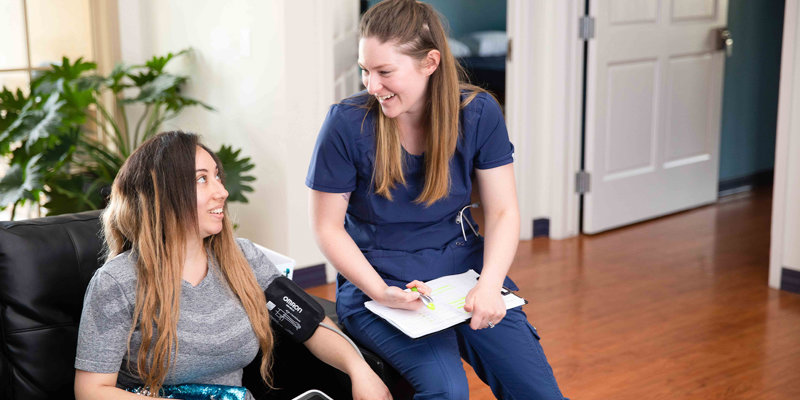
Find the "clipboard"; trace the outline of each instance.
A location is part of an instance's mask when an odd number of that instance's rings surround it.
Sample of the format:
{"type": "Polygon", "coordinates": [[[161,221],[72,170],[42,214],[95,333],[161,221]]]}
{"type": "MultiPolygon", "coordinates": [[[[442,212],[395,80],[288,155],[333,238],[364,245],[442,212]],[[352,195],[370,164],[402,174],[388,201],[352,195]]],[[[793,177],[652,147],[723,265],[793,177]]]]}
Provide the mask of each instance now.
{"type": "MultiPolygon", "coordinates": [[[[432,290],[431,296],[434,300],[435,310],[423,307],[415,311],[391,308],[372,300],[365,302],[365,307],[391,324],[408,336],[414,339],[441,331],[467,321],[471,318],[472,313],[464,310],[465,297],[476,284],[479,277],[478,273],[471,269],[463,273],[445,276],[425,282],[432,290]]],[[[527,304],[526,300],[504,286],[501,291],[507,310],[527,304]]]]}

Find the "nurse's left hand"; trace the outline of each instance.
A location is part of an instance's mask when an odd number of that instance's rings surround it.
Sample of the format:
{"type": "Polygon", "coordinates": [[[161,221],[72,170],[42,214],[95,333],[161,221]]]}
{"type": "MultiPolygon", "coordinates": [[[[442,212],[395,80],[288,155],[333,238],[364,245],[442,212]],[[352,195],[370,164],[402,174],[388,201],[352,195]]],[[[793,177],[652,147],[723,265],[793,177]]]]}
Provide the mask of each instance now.
{"type": "Polygon", "coordinates": [[[483,284],[479,280],[478,284],[466,295],[464,310],[468,312],[472,312],[470,327],[474,330],[490,328],[499,324],[506,314],[506,308],[499,288],[495,288],[483,284]]]}

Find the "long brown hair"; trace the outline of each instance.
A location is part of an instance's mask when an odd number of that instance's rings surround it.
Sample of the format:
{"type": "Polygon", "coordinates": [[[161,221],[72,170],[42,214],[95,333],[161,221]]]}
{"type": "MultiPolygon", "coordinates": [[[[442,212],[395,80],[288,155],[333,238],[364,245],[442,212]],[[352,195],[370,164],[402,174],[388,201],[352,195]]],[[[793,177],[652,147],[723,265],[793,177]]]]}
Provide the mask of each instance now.
{"type": "MultiPolygon", "coordinates": [[[[197,197],[195,179],[195,155],[199,145],[214,158],[224,183],[222,165],[214,153],[200,143],[196,135],[175,131],[159,134],[145,142],[127,159],[113,183],[109,204],[102,216],[107,256],[107,261],[124,251],[131,250],[136,254],[137,285],[133,321],[128,337],[128,358],[130,362],[130,340],[137,325],[141,331],[142,341],[137,357],[138,373],[147,388],[157,394],[178,350],[177,329],[185,245],[188,236],[198,233],[197,197]]],[[[237,296],[247,313],[263,354],[260,371],[265,383],[271,384],[270,368],[273,339],[264,295],[245,257],[235,241],[225,205],[222,232],[203,239],[206,251],[214,255],[231,290],[237,296]]]]}
{"type": "MultiPolygon", "coordinates": [[[[426,138],[425,167],[425,183],[422,191],[415,201],[429,206],[448,195],[450,190],[450,177],[449,162],[455,152],[459,133],[459,110],[471,101],[482,88],[460,83],[465,74],[449,49],[446,32],[441,19],[432,6],[415,0],[385,0],[370,8],[362,17],[360,27],[360,38],[376,38],[382,43],[393,42],[401,53],[421,61],[433,50],[440,51],[440,64],[429,78],[424,129],[426,138]],[[461,89],[471,92],[465,100],[461,101],[461,89]]],[[[402,147],[396,120],[388,118],[377,110],[376,133],[376,150],[373,183],[376,193],[392,200],[391,191],[397,183],[404,184],[402,147]]],[[[365,106],[371,110],[379,109],[379,102],[371,96],[365,106]]]]}

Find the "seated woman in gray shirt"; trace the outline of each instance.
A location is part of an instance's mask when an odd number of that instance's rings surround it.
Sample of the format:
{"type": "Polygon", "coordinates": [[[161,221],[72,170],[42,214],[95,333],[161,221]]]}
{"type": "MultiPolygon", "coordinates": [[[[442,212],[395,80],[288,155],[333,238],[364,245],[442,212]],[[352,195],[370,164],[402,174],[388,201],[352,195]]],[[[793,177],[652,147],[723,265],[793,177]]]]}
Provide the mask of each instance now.
{"type": "MultiPolygon", "coordinates": [[[[75,395],[77,399],[107,399],[142,398],[123,389],[145,388],[156,394],[162,386],[190,383],[242,386],[242,369],[262,350],[261,377],[270,384],[270,355],[274,344],[263,290],[281,273],[250,241],[234,238],[225,203],[228,194],[223,185],[219,160],[193,134],[168,132],[157,135],[140,146],[127,160],[114,181],[109,204],[102,217],[108,260],[93,276],[86,293],[80,326],[76,359],[75,395]]],[[[391,399],[385,385],[344,339],[328,329],[317,329],[304,344],[321,360],[347,373],[351,377],[353,397],[357,399],[391,399]]]]}

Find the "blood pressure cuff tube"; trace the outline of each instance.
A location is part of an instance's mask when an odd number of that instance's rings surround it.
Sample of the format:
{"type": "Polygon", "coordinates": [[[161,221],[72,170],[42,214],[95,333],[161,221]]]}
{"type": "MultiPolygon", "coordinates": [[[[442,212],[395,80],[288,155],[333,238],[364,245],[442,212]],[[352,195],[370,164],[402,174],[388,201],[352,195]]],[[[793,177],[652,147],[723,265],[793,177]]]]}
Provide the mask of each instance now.
{"type": "Polygon", "coordinates": [[[302,343],[311,337],[325,316],[324,309],[306,292],[285,276],[280,276],[269,285],[265,291],[269,313],[273,322],[277,324],[297,342],[302,343]]]}

